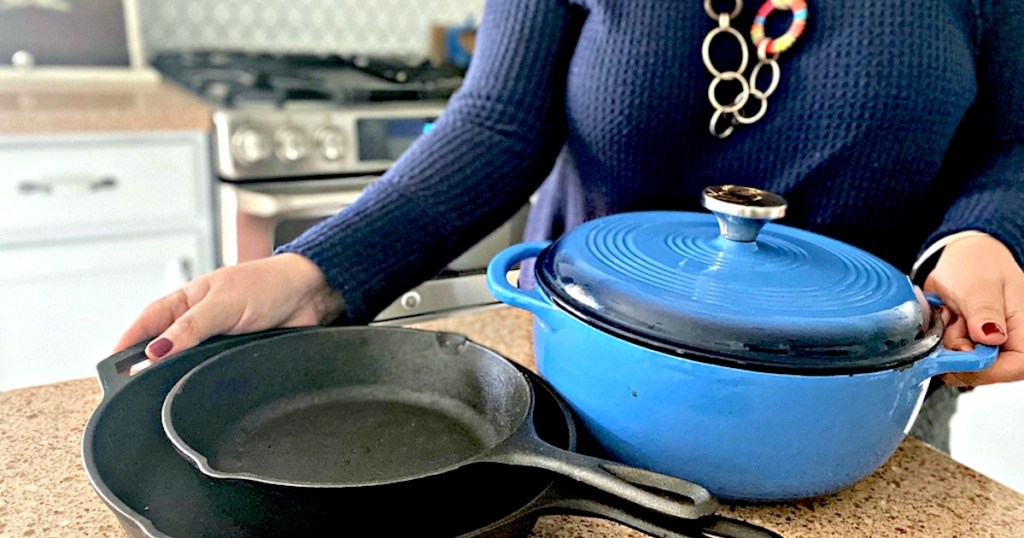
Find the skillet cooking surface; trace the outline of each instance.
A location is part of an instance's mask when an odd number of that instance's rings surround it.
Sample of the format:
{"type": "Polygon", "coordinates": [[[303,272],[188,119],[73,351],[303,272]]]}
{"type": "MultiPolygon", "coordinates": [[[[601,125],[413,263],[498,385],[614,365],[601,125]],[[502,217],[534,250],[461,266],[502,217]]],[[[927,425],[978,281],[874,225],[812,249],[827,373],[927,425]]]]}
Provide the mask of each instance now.
{"type": "Polygon", "coordinates": [[[410,480],[445,472],[484,452],[512,434],[526,417],[530,406],[530,383],[511,362],[459,335],[401,328],[354,327],[315,330],[241,345],[221,353],[190,371],[171,389],[163,407],[162,423],[171,442],[204,472],[216,478],[242,478],[285,486],[354,487],[410,480]]]}
{"type": "Polygon", "coordinates": [[[289,481],[310,482],[363,483],[424,473],[456,464],[473,457],[496,443],[492,441],[493,435],[486,435],[489,425],[453,401],[417,401],[416,394],[402,395],[379,389],[375,391],[343,390],[302,394],[273,402],[253,411],[224,431],[207,455],[213,467],[224,472],[242,472],[255,470],[272,477],[286,477],[289,481]],[[306,459],[305,454],[316,455],[306,459]]]}

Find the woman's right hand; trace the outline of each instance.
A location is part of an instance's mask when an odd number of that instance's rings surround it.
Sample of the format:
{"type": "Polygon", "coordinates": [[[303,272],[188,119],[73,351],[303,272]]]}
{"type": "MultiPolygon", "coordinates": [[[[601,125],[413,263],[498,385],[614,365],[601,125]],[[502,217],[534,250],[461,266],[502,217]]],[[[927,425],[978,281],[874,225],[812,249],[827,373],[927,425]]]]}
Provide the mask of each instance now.
{"type": "Polygon", "coordinates": [[[221,268],[190,281],[181,288],[147,306],[122,336],[113,351],[117,352],[144,340],[151,340],[145,350],[147,357],[154,362],[192,347],[210,337],[219,334],[239,334],[279,327],[309,326],[331,321],[342,311],[343,303],[340,294],[328,285],[323,272],[310,260],[297,254],[288,253],[221,268]]]}

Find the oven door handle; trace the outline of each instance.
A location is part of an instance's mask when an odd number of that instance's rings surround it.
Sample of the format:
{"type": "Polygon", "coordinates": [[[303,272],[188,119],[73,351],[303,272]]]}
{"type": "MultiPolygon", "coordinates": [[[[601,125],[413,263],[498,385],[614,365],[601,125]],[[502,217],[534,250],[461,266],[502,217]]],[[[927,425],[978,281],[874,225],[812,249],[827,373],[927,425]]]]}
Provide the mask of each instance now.
{"type": "Polygon", "coordinates": [[[335,191],[319,193],[287,194],[279,193],[271,194],[242,189],[237,189],[236,194],[239,212],[255,216],[274,219],[289,215],[302,216],[326,216],[334,214],[343,208],[353,204],[361,195],[362,190],[342,191],[335,191]]]}

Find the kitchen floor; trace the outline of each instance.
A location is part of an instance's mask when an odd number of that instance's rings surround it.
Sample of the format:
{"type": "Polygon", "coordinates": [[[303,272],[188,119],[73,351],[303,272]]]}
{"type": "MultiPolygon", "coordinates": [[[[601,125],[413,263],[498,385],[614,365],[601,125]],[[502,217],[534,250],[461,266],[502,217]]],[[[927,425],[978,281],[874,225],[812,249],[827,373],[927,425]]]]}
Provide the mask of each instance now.
{"type": "Polygon", "coordinates": [[[1024,445],[1024,382],[979,387],[972,392],[961,396],[958,402],[958,409],[951,422],[951,435],[950,450],[952,458],[1024,494],[1024,462],[1021,458],[1021,449],[1024,445]]]}

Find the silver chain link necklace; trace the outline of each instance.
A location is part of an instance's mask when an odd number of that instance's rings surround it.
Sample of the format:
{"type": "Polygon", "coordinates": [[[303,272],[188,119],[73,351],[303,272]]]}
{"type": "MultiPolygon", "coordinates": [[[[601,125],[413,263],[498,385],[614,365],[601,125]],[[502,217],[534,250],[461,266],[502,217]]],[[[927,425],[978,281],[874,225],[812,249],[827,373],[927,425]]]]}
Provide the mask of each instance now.
{"type": "Polygon", "coordinates": [[[713,79],[708,88],[708,98],[714,110],[709,125],[709,131],[714,137],[725,138],[732,134],[737,126],[754,124],[766,114],[768,106],[768,98],[777,90],[781,76],[781,70],[777,61],[779,54],[792,46],[804,31],[807,19],[807,6],[805,0],[767,0],[760,8],[751,27],[750,36],[755,47],[758,61],[749,74],[744,75],[749,63],[749,50],[744,36],[732,26],[733,19],[738,16],[743,7],[743,0],[736,0],[731,11],[716,11],[711,0],[704,0],[704,10],[710,18],[719,24],[706,35],[702,45],[702,59],[713,79]],[[723,70],[715,66],[710,56],[712,41],[721,34],[734,38],[740,47],[740,65],[734,70],[723,70]],[[787,32],[773,39],[765,35],[764,25],[768,16],[775,10],[792,11],[792,22],[787,32]],[[716,91],[722,82],[733,82],[739,85],[739,92],[732,103],[724,104],[719,101],[716,91]],[[762,91],[758,85],[762,70],[767,67],[771,75],[767,85],[762,91]],[[751,98],[756,102],[756,107],[747,105],[752,103],[751,98]]]}

